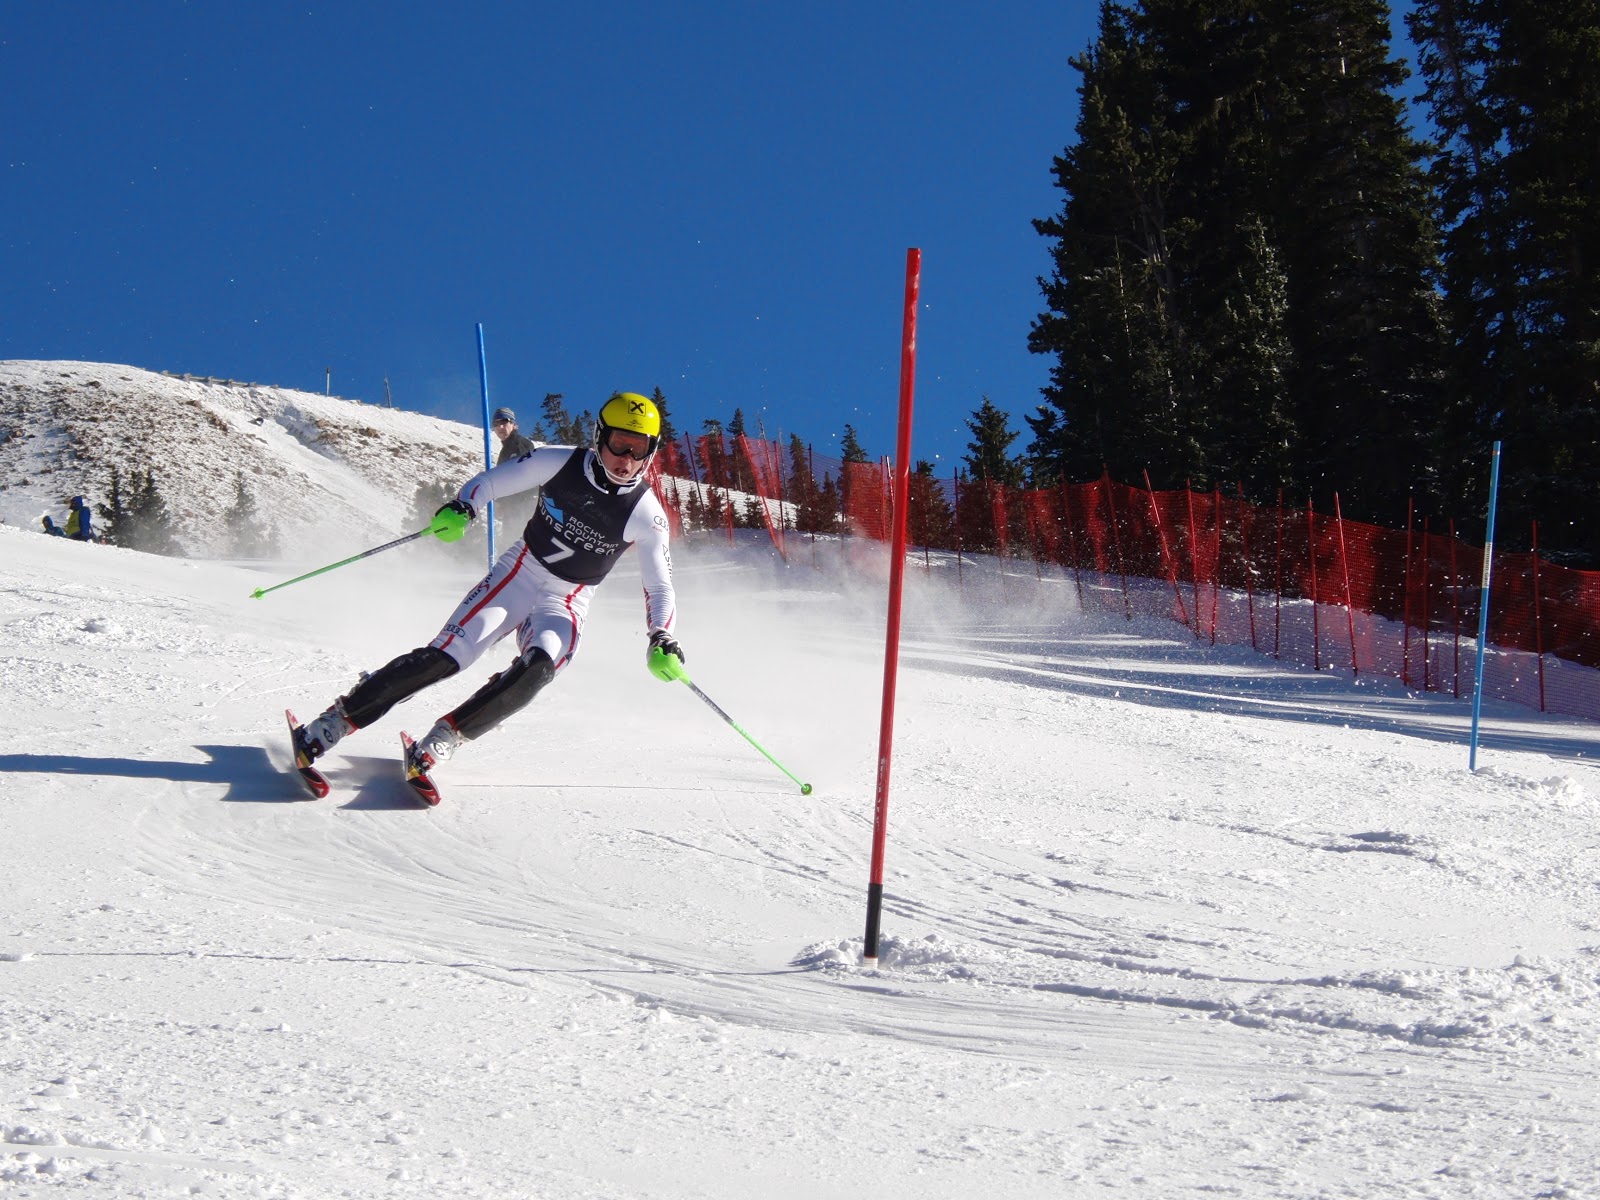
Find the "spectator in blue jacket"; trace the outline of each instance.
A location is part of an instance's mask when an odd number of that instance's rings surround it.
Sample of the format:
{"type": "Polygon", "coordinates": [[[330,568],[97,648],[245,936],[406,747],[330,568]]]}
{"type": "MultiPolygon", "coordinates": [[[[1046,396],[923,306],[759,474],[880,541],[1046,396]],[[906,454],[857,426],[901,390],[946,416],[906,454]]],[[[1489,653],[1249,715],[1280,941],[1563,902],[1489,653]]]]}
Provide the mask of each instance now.
{"type": "Polygon", "coordinates": [[[47,514],[42,517],[42,522],[43,530],[47,535],[57,537],[66,537],[65,533],[60,527],[56,525],[53,518],[47,514]]]}
{"type": "Polygon", "coordinates": [[[73,540],[92,542],[96,540],[92,527],[92,513],[82,494],[71,498],[70,509],[65,530],[65,536],[73,540]]]}

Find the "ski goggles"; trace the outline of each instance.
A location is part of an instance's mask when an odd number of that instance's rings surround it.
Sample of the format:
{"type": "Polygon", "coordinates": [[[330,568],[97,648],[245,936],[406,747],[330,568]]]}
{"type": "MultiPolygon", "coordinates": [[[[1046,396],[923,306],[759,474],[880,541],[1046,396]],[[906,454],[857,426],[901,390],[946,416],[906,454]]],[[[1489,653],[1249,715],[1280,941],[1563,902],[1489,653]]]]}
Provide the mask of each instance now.
{"type": "Polygon", "coordinates": [[[602,431],[601,445],[615,456],[620,458],[624,457],[641,462],[648,458],[652,449],[652,439],[641,433],[608,427],[602,431]]]}

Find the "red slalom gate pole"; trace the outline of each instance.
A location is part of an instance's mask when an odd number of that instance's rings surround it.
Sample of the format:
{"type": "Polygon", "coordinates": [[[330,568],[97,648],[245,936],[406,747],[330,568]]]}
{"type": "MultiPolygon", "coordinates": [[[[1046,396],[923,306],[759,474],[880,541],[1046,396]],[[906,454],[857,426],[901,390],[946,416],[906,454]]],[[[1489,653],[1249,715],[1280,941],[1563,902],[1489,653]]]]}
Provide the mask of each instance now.
{"type": "Polygon", "coordinates": [[[920,249],[912,248],[907,251],[901,362],[899,421],[893,484],[895,498],[880,735],[877,771],[875,815],[863,955],[864,963],[877,963],[882,900],[894,713],[907,531],[906,520],[908,504],[916,347],[916,320],[920,281],[920,249]]]}

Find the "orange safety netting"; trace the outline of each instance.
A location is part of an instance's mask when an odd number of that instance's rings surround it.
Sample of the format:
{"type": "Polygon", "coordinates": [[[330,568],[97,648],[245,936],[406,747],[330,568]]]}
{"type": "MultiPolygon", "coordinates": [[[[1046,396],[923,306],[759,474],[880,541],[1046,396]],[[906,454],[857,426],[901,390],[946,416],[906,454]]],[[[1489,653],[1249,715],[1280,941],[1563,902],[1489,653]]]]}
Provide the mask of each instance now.
{"type": "MultiPolygon", "coordinates": [[[[1221,492],[1156,491],[1102,479],[1046,489],[1015,489],[985,480],[941,479],[920,472],[911,477],[907,523],[909,547],[1030,559],[1068,573],[1084,608],[1169,618],[1186,625],[1197,639],[1243,645],[1320,668],[1393,676],[1413,688],[1462,696],[1472,694],[1483,551],[1426,521],[1395,531],[1281,503],[1259,506],[1221,492]]],[[[809,450],[740,436],[731,450],[720,437],[702,438],[662,466],[657,488],[684,529],[764,523],[781,552],[787,529],[888,541],[893,529],[891,473],[886,463],[843,462],[809,450]],[[687,470],[696,486],[678,491],[666,476],[687,470]],[[706,499],[708,489],[721,491],[720,503],[706,499]],[[735,494],[746,507],[735,514],[735,494]]],[[[1532,553],[1495,552],[1486,642],[1485,695],[1600,720],[1600,683],[1579,667],[1600,668],[1600,574],[1552,565],[1532,553]]]]}

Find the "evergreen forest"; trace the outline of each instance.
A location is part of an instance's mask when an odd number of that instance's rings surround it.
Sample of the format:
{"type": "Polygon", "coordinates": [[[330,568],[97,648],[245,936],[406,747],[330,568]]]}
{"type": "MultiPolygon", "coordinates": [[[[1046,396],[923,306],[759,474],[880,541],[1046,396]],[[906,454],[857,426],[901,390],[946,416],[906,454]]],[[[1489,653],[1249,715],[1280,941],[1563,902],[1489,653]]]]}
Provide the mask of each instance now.
{"type": "Polygon", "coordinates": [[[1504,441],[1500,518],[1505,540],[1526,545],[1535,519],[1542,552],[1575,566],[1600,567],[1600,3],[1584,0],[1419,0],[1406,18],[1417,52],[1416,105],[1404,99],[1410,71],[1393,53],[1384,0],[1109,0],[1101,5],[1097,40],[1071,62],[1081,81],[1076,137],[1052,164],[1063,205],[1035,225],[1049,243],[1051,267],[1028,345],[1053,361],[1043,404],[1026,419],[1034,438],[1018,460],[1031,484],[1149,475],[1157,488],[1222,486],[1268,503],[1279,493],[1327,512],[1337,491],[1346,516],[1393,527],[1424,511],[1483,519],[1491,442],[1504,441]]]}

